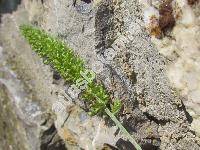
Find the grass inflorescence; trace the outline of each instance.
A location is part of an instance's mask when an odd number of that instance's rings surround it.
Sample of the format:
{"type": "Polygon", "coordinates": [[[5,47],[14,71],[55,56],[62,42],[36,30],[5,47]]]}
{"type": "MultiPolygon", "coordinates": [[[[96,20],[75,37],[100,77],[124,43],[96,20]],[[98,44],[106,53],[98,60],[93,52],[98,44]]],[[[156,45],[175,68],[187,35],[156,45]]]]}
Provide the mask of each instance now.
{"type": "MultiPolygon", "coordinates": [[[[43,31],[37,28],[28,25],[24,25],[20,27],[21,32],[32,47],[32,49],[38,53],[38,55],[44,59],[45,64],[50,64],[57,71],[58,71],[61,76],[67,81],[71,83],[75,83],[78,79],[82,78],[81,74],[85,69],[84,62],[79,56],[75,55],[73,51],[63,42],[56,38],[49,35],[43,31]]],[[[87,88],[82,94],[82,98],[88,102],[90,106],[90,114],[93,115],[99,114],[103,114],[106,107],[110,107],[109,104],[109,96],[106,91],[103,85],[95,83],[96,82],[92,82],[90,83],[89,83],[87,88]],[[99,100],[97,98],[98,96],[99,100]]],[[[117,101],[112,105],[112,109],[114,113],[118,112],[119,110],[120,103],[121,102],[117,101]]]]}
{"type": "MultiPolygon", "coordinates": [[[[25,25],[20,26],[20,30],[22,34],[29,43],[34,51],[38,53],[38,55],[44,59],[44,64],[50,64],[63,78],[63,79],[72,84],[76,84],[76,81],[82,78],[81,72],[83,72],[87,69],[85,69],[84,61],[77,55],[63,42],[57,38],[53,37],[49,35],[45,32],[39,29],[32,26],[25,25]]],[[[141,150],[140,146],[138,145],[132,137],[117,119],[115,116],[116,113],[118,113],[121,107],[121,103],[120,100],[116,100],[112,105],[110,98],[103,85],[104,84],[98,84],[94,81],[88,82],[88,84],[86,89],[82,93],[82,98],[89,104],[90,108],[90,115],[103,114],[107,114],[111,118],[124,134],[126,134],[130,141],[133,143],[137,150],[141,150]]]]}
{"type": "Polygon", "coordinates": [[[73,83],[74,82],[81,77],[80,72],[84,70],[84,63],[82,59],[75,55],[71,49],[67,47],[64,43],[57,39],[48,35],[48,34],[38,29],[31,26],[25,25],[19,27],[23,35],[32,47],[32,49],[36,51],[40,57],[44,58],[44,62],[47,64],[51,64],[59,73],[65,80],[73,83]]]}

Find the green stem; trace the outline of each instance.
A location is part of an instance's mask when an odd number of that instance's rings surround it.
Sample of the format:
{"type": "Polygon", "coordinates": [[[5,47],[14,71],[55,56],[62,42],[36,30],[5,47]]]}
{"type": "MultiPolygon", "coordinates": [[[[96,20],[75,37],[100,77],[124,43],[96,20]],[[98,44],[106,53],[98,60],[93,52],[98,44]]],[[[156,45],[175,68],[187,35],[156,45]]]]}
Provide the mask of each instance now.
{"type": "Polygon", "coordinates": [[[113,116],[113,112],[112,114],[108,108],[106,108],[105,111],[107,114],[117,126],[117,128],[118,126],[120,130],[126,135],[130,142],[134,145],[137,150],[141,150],[143,149],[139,146],[141,145],[138,145],[136,141],[134,139],[123,126],[118,120],[115,116],[114,114],[113,116]]]}
{"type": "MultiPolygon", "coordinates": [[[[111,111],[106,107],[105,110],[106,113],[116,125],[121,131],[122,133],[126,135],[126,136],[129,140],[134,146],[136,149],[137,150],[142,150],[142,149],[138,143],[137,145],[137,142],[135,140],[128,132],[119,121],[111,111]]],[[[92,93],[91,94],[96,97],[96,98],[100,103],[101,99],[92,93]]]]}

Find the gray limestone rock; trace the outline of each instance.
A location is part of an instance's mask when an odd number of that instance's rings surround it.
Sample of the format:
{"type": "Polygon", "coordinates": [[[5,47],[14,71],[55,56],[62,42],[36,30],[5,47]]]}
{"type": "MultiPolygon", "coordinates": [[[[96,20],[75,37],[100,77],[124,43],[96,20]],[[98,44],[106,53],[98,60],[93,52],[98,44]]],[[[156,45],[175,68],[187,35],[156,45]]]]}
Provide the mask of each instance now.
{"type": "Polygon", "coordinates": [[[93,117],[89,116],[85,111],[85,106],[81,99],[78,99],[74,102],[66,98],[65,88],[69,87],[57,73],[50,66],[44,65],[43,61],[33,52],[27,43],[19,33],[19,25],[26,23],[35,25],[56,36],[63,40],[80,56],[84,59],[88,68],[92,68],[97,74],[97,81],[103,83],[110,95],[113,101],[118,97],[124,104],[117,117],[124,126],[135,138],[144,150],[165,149],[178,149],[182,150],[190,149],[199,150],[200,146],[199,139],[190,128],[192,119],[182,102],[181,96],[170,85],[169,80],[166,74],[166,64],[168,60],[162,55],[159,52],[152,43],[150,37],[146,32],[143,20],[143,14],[140,3],[136,0],[79,0],[75,1],[71,0],[38,0],[34,1],[28,0],[21,3],[16,11],[11,14],[4,14],[1,19],[0,32],[0,58],[0,84],[1,88],[0,93],[0,107],[1,113],[0,118],[3,123],[0,123],[0,149],[17,149],[46,150],[67,149],[71,150],[84,149],[106,149],[134,150],[133,146],[116,127],[111,120],[97,116],[93,117]],[[52,112],[52,106],[59,105],[62,112],[52,112]],[[94,64],[98,64],[100,68],[95,70],[94,64]],[[2,129],[7,126],[6,130],[2,129]]]}

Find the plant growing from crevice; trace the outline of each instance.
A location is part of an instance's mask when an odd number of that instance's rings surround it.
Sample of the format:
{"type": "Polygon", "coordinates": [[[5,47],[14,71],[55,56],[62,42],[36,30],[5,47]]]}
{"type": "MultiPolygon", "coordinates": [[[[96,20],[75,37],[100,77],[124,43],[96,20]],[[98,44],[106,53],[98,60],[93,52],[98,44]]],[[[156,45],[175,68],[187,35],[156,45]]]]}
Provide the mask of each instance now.
{"type": "MultiPolygon", "coordinates": [[[[78,79],[82,78],[81,73],[85,71],[84,61],[77,55],[63,42],[56,38],[49,35],[43,31],[37,28],[27,25],[20,26],[20,30],[22,34],[29,43],[34,51],[38,53],[38,55],[44,59],[44,64],[50,64],[63,78],[65,80],[70,83],[75,83],[78,79]]],[[[107,114],[126,136],[129,140],[134,145],[137,150],[141,150],[141,148],[134,139],[127,131],[118,120],[115,116],[119,111],[121,107],[121,103],[120,100],[115,100],[115,102],[111,103],[109,96],[106,90],[102,84],[97,84],[94,80],[88,84],[87,89],[82,92],[82,98],[88,103],[90,107],[89,112],[92,115],[103,115],[107,114]]]]}

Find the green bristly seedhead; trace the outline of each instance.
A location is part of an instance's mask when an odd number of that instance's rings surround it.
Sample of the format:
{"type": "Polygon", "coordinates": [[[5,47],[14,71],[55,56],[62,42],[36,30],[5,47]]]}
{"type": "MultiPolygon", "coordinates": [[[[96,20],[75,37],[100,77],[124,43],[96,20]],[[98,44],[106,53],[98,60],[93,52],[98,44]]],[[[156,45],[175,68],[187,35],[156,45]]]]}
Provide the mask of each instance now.
{"type": "Polygon", "coordinates": [[[74,83],[75,81],[81,77],[80,72],[84,70],[84,63],[82,59],[75,55],[71,49],[67,47],[64,43],[57,39],[50,36],[46,33],[45,32],[31,26],[25,25],[19,27],[22,33],[26,39],[32,47],[32,49],[36,51],[40,57],[44,58],[44,62],[47,64],[51,64],[54,68],[54,69],[58,71],[63,78],[67,81],[74,83]]]}
{"type": "MultiPolygon", "coordinates": [[[[76,84],[76,81],[82,78],[81,72],[85,71],[84,61],[78,56],[74,54],[74,52],[68,46],[58,39],[53,37],[49,35],[43,31],[28,25],[23,25],[20,27],[20,31],[31,46],[33,50],[38,53],[38,55],[44,59],[45,64],[50,64],[64,79],[70,83],[76,84]]],[[[126,135],[130,142],[134,145],[137,150],[142,150],[140,146],[139,146],[134,139],[122,125],[119,121],[115,116],[116,113],[118,113],[121,107],[121,103],[120,100],[116,100],[113,104],[110,103],[109,96],[105,89],[103,85],[95,83],[94,81],[88,83],[88,86],[85,91],[82,92],[82,98],[89,104],[90,108],[90,115],[102,114],[100,115],[106,114],[112,119],[122,132],[126,135]]]]}
{"type": "MultiPolygon", "coordinates": [[[[85,69],[84,62],[79,56],[75,55],[73,51],[68,46],[58,39],[53,37],[49,35],[43,31],[28,25],[21,25],[20,29],[23,35],[29,43],[31,45],[32,49],[38,53],[38,55],[44,59],[45,64],[49,64],[52,65],[55,70],[59,72],[59,73],[64,79],[70,83],[76,83],[76,80],[82,78],[80,71],[84,72],[85,69]]],[[[90,114],[93,115],[100,114],[104,114],[104,111],[107,106],[109,106],[109,96],[106,91],[103,85],[95,84],[97,83],[93,82],[89,84],[86,90],[82,92],[82,98],[87,101],[90,106],[90,114]]],[[[113,110],[113,113],[117,113],[120,109],[121,105],[120,101],[116,101],[112,106],[111,104],[111,110],[113,110]]]]}

